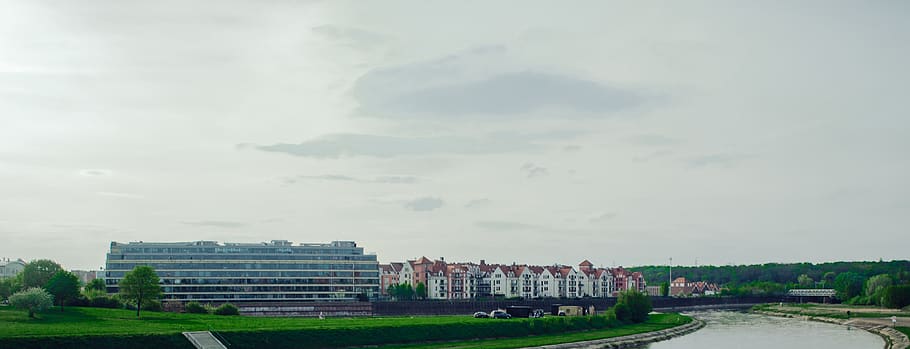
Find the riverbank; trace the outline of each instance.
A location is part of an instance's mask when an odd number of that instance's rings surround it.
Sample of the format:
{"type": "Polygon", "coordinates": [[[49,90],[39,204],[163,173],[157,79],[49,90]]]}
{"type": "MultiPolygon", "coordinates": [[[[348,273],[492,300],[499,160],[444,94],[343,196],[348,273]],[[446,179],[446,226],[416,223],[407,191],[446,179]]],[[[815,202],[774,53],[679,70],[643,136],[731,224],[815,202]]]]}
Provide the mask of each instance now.
{"type": "MultiPolygon", "coordinates": [[[[767,304],[753,308],[753,312],[760,314],[772,316],[796,318],[829,323],[858,328],[880,336],[885,342],[885,349],[905,349],[910,348],[910,338],[899,330],[891,326],[891,318],[873,317],[874,312],[867,311],[857,312],[851,312],[851,314],[862,314],[861,317],[847,317],[845,308],[834,312],[829,312],[836,309],[825,307],[822,312],[809,306],[795,306],[767,304]]],[[[899,316],[900,321],[910,321],[906,316],[899,316]]],[[[898,316],[893,311],[883,315],[898,316]]]]}
{"type": "Polygon", "coordinates": [[[234,348],[253,348],[265,346],[272,348],[310,348],[376,346],[418,348],[422,346],[401,345],[396,343],[429,343],[423,347],[438,348],[451,343],[470,342],[480,348],[516,348],[630,335],[664,330],[691,322],[691,318],[676,314],[656,314],[647,322],[639,324],[621,324],[613,318],[605,316],[585,317],[549,317],[538,319],[476,319],[469,316],[372,317],[315,319],[311,318],[282,318],[226,316],[146,312],[139,321],[134,313],[126,310],[71,307],[62,312],[56,310],[40,313],[37,319],[28,319],[25,312],[11,309],[0,309],[0,348],[71,348],[82,347],[105,348],[192,348],[180,332],[195,331],[214,331],[234,348]]]}

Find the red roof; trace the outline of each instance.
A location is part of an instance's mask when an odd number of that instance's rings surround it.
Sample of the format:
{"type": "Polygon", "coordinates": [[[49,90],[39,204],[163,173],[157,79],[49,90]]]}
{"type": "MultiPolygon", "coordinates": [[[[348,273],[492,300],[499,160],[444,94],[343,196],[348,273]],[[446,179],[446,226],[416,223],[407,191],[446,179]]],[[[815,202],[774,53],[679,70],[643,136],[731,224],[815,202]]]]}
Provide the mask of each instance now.
{"type": "Polygon", "coordinates": [[[595,266],[589,260],[585,260],[578,265],[580,266],[586,266],[590,267],[591,266],[595,266]]]}

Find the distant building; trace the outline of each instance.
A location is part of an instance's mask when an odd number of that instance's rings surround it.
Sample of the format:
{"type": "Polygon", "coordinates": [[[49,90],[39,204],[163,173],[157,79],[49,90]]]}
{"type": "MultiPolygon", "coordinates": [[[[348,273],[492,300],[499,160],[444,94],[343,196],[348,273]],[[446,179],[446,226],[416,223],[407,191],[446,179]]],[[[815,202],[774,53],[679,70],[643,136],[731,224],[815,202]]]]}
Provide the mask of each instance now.
{"type": "Polygon", "coordinates": [[[446,263],[443,257],[437,260],[422,257],[400,263],[391,263],[380,266],[384,288],[393,283],[409,284],[413,287],[422,282],[427,288],[427,297],[431,299],[473,299],[491,297],[501,297],[508,298],[519,297],[527,299],[542,298],[616,297],[619,292],[629,289],[635,289],[643,293],[646,286],[642,273],[627,271],[621,268],[595,268],[592,262],[585,260],[577,268],[565,265],[539,266],[519,264],[488,264],[482,259],[479,264],[469,262],[461,263],[446,263]]]}
{"type": "Polygon", "coordinates": [[[646,290],[645,290],[648,295],[653,297],[660,296],[660,286],[646,286],[646,290]]]}
{"type": "Polygon", "coordinates": [[[671,282],[670,287],[670,295],[675,297],[702,296],[708,296],[717,294],[720,291],[716,284],[705,282],[707,281],[696,281],[698,282],[689,281],[683,277],[678,277],[671,282]]]}
{"type": "Polygon", "coordinates": [[[20,259],[15,260],[7,259],[0,259],[0,278],[15,277],[19,273],[25,268],[26,262],[20,259]]]}
{"type": "Polygon", "coordinates": [[[101,271],[72,270],[71,272],[78,278],[83,285],[87,284],[93,280],[99,278],[103,278],[103,275],[101,271]]]}
{"type": "Polygon", "coordinates": [[[295,245],[285,239],[259,243],[218,243],[214,241],[177,242],[170,243],[150,242],[111,243],[104,274],[108,292],[116,293],[121,279],[136,266],[145,265],[153,267],[161,280],[165,301],[235,302],[244,301],[347,301],[379,295],[380,275],[376,254],[367,254],[352,241],[334,241],[330,243],[303,243],[295,245]]]}

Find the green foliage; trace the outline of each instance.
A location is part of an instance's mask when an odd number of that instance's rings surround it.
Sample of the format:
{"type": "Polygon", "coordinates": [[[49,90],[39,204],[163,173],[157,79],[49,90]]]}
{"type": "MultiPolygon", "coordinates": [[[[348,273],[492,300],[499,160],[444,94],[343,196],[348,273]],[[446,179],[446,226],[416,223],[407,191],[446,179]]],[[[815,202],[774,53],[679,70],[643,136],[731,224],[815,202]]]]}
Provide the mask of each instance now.
{"type": "Polygon", "coordinates": [[[631,322],[632,314],[630,307],[624,303],[617,303],[612,309],[614,315],[617,320],[622,322],[627,323],[631,322]]]}
{"type": "Polygon", "coordinates": [[[617,306],[624,305],[628,307],[628,317],[621,317],[618,311],[616,315],[619,320],[634,323],[640,323],[646,321],[648,317],[648,313],[653,310],[652,304],[649,296],[645,294],[632,289],[620,293],[617,302],[617,306]]]}
{"type": "Polygon", "coordinates": [[[10,278],[0,278],[0,300],[4,300],[9,298],[13,294],[21,290],[21,286],[19,282],[19,278],[12,277],[10,278]]]}
{"type": "Polygon", "coordinates": [[[390,296],[397,300],[410,300],[414,299],[415,295],[415,290],[410,284],[402,283],[398,285],[390,285],[388,292],[390,296]]]}
{"type": "Polygon", "coordinates": [[[47,283],[57,272],[62,270],[62,267],[54,261],[44,259],[42,260],[37,260],[27,263],[21,273],[22,288],[45,287],[47,283]]]}
{"type": "Polygon", "coordinates": [[[230,303],[225,303],[215,309],[214,312],[215,315],[240,315],[239,310],[239,308],[234,305],[230,303]]]}
{"type": "Polygon", "coordinates": [[[99,308],[113,308],[111,309],[121,308],[123,305],[121,301],[116,297],[104,296],[98,296],[100,297],[91,298],[89,301],[89,306],[99,308]]]}
{"type": "Polygon", "coordinates": [[[10,304],[14,307],[27,310],[29,318],[34,318],[34,314],[44,310],[52,306],[53,298],[47,291],[42,288],[37,287],[33,287],[22,291],[18,292],[10,296],[10,304]]]}
{"type": "Polygon", "coordinates": [[[837,292],[837,296],[842,300],[849,300],[862,294],[865,281],[865,278],[860,274],[852,272],[846,272],[838,275],[835,279],[834,284],[834,288],[837,292]]]}
{"type": "MultiPolygon", "coordinates": [[[[822,281],[825,288],[832,288],[836,275],[847,272],[853,272],[867,278],[880,274],[890,274],[898,284],[910,283],[910,261],[906,260],[883,262],[837,262],[816,264],[810,263],[773,263],[750,265],[706,266],[691,267],[685,266],[673,266],[673,273],[674,277],[678,276],[693,280],[703,280],[721,285],[732,283],[741,284],[760,281],[777,283],[782,285],[798,282],[798,276],[804,274],[813,279],[822,281]]],[[[668,268],[665,264],[661,266],[649,266],[629,268],[629,270],[642,272],[646,280],[668,280],[668,268]]]]}
{"type": "Polygon", "coordinates": [[[160,280],[153,268],[146,266],[136,266],[132,271],[128,272],[120,282],[120,295],[121,299],[136,305],[136,313],[138,319],[143,305],[150,301],[159,299],[161,295],[161,287],[159,286],[160,280]]]}
{"type": "Polygon", "coordinates": [[[106,292],[106,287],[105,283],[103,279],[97,279],[97,278],[92,280],[87,284],[84,286],[85,290],[92,290],[106,292]]]}
{"type": "Polygon", "coordinates": [[[416,287],[415,289],[416,297],[418,297],[418,299],[426,299],[428,291],[426,286],[423,282],[419,282],[416,287]]]}
{"type": "Polygon", "coordinates": [[[663,282],[660,286],[660,296],[668,296],[669,294],[669,283],[667,282],[663,282]]]}
{"type": "Polygon", "coordinates": [[[797,284],[798,282],[800,288],[810,288],[814,287],[814,280],[806,274],[801,274],[797,279],[797,284]]]}
{"type": "Polygon", "coordinates": [[[887,274],[880,274],[874,276],[870,278],[866,281],[865,290],[865,296],[881,296],[880,293],[893,284],[891,276],[887,274]]]}
{"type": "Polygon", "coordinates": [[[52,276],[45,287],[48,292],[53,295],[55,300],[60,306],[63,312],[65,303],[78,297],[80,294],[79,290],[80,284],[78,277],[71,272],[60,270],[52,276]]]}
{"type": "Polygon", "coordinates": [[[910,285],[903,285],[899,286],[890,286],[883,291],[883,305],[889,308],[902,308],[910,306],[910,285]]]}
{"type": "Polygon", "coordinates": [[[185,311],[188,313],[201,314],[205,314],[209,313],[209,310],[201,304],[200,303],[195,301],[192,301],[185,304],[185,311]]]}
{"type": "Polygon", "coordinates": [[[725,295],[738,296],[759,296],[782,295],[786,293],[787,285],[768,281],[752,281],[754,282],[740,283],[731,283],[726,285],[726,290],[722,291],[725,295]]]}

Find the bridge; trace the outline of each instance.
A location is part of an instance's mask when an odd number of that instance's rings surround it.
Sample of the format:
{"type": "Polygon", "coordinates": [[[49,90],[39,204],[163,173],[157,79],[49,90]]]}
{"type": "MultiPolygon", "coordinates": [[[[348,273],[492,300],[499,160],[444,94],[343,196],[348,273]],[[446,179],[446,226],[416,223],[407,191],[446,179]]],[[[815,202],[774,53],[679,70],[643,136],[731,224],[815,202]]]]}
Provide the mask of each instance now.
{"type": "Polygon", "coordinates": [[[787,301],[792,301],[801,303],[807,301],[822,303],[832,303],[835,299],[836,291],[833,289],[790,289],[786,295],[787,301]]]}

